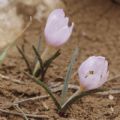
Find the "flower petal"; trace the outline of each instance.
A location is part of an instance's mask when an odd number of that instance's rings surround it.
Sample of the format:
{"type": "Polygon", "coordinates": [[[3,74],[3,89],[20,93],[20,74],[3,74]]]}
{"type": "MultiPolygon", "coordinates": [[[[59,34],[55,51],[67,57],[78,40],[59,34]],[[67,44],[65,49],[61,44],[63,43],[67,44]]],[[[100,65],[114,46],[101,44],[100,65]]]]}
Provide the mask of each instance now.
{"type": "Polygon", "coordinates": [[[67,17],[65,17],[65,13],[64,13],[63,9],[57,9],[55,10],[49,15],[46,26],[44,32],[46,39],[47,43],[55,47],[57,47],[65,43],[69,38],[72,32],[72,30],[74,25],[72,22],[72,24],[69,28],[68,21],[69,23],[69,18],[67,17]]]}
{"type": "Polygon", "coordinates": [[[61,29],[57,31],[56,32],[55,34],[51,35],[46,39],[49,44],[55,46],[53,45],[58,46],[59,46],[65,43],[66,43],[70,36],[71,35],[74,24],[72,24],[71,27],[66,26],[61,29]]]}

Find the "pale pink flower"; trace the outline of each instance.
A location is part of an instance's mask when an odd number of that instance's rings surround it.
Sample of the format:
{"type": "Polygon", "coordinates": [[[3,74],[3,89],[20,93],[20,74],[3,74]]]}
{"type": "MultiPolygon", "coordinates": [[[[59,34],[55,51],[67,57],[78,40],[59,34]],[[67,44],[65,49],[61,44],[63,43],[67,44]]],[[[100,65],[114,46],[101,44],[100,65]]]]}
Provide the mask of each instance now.
{"type": "Polygon", "coordinates": [[[63,9],[54,9],[56,10],[52,11],[48,18],[46,26],[44,32],[46,39],[47,44],[51,45],[52,46],[57,47],[62,45],[67,42],[72,32],[74,24],[73,25],[73,22],[71,26],[68,25],[69,21],[69,18],[67,17],[65,17],[65,13],[64,13],[63,9]]]}
{"type": "Polygon", "coordinates": [[[100,56],[92,56],[90,57],[81,64],[78,70],[79,79],[80,81],[80,85],[87,90],[90,90],[95,89],[100,87],[107,81],[109,72],[108,71],[108,62],[104,57],[100,56]]]}

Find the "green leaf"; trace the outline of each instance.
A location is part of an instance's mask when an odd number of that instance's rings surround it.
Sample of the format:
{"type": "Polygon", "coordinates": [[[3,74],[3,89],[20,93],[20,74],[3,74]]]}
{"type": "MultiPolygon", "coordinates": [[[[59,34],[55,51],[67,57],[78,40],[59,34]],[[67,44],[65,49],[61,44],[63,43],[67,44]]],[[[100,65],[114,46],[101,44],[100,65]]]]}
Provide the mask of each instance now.
{"type": "MultiPolygon", "coordinates": [[[[40,66],[39,70],[38,67],[35,67],[33,73],[34,76],[39,77],[37,76],[41,75],[41,79],[43,80],[46,73],[50,65],[53,61],[54,60],[61,54],[59,49],[58,51],[53,54],[50,58],[43,63],[42,61],[43,64],[43,70],[41,70],[41,67],[42,66],[40,66]],[[42,73],[41,74],[41,72],[42,72],[42,73]]],[[[41,59],[39,59],[37,60],[39,60],[38,63],[38,64],[35,65],[39,66],[39,63],[41,65],[41,61],[42,59],[41,58],[42,57],[38,56],[38,54],[36,54],[37,53],[35,52],[39,53],[38,52],[37,50],[36,52],[34,51],[35,53],[37,56],[39,58],[41,59]]]]}
{"type": "Polygon", "coordinates": [[[72,73],[72,69],[78,55],[79,49],[78,47],[77,47],[74,52],[71,58],[70,65],[69,63],[68,67],[65,79],[63,88],[61,98],[61,104],[64,104],[64,100],[65,101],[68,89],[68,84],[71,78],[72,73]]]}
{"type": "MultiPolygon", "coordinates": [[[[41,46],[42,48],[41,44],[42,44],[40,37],[37,44],[37,46],[34,46],[37,52],[40,53],[41,51],[41,46]]],[[[34,61],[34,66],[35,66],[38,60],[38,56],[35,56],[34,61]]]]}
{"type": "Polygon", "coordinates": [[[41,72],[41,75],[44,71],[43,62],[41,56],[39,54],[38,50],[33,46],[32,45],[33,49],[33,50],[36,56],[38,63],[39,61],[40,67],[36,72],[35,75],[37,77],[39,77],[41,72]]]}
{"type": "Polygon", "coordinates": [[[55,54],[47,60],[45,62],[43,66],[44,68],[44,72],[43,70],[42,77],[40,78],[44,79],[44,77],[49,67],[53,61],[54,60],[61,54],[59,49],[56,53],[55,51],[55,54]]]}
{"type": "Polygon", "coordinates": [[[82,92],[79,90],[70,97],[62,106],[60,111],[58,112],[60,113],[64,113],[70,105],[71,105],[79,99],[85,96],[93,94],[99,92],[107,91],[109,89],[93,89],[95,90],[86,91],[82,92]]]}
{"type": "Polygon", "coordinates": [[[59,49],[56,53],[55,51],[55,54],[54,54],[47,60],[43,63],[43,62],[40,55],[39,55],[38,51],[34,48],[34,51],[38,59],[40,66],[40,68],[36,71],[35,76],[38,77],[40,76],[40,79],[43,80],[44,80],[44,77],[49,67],[53,61],[54,60],[60,55],[60,51],[59,49]]]}
{"type": "Polygon", "coordinates": [[[53,61],[54,60],[61,54],[60,52],[60,48],[59,50],[56,50],[58,51],[54,53],[53,56],[52,56],[47,60],[46,60],[44,64],[44,68],[48,68],[49,66],[53,61]]]}
{"type": "Polygon", "coordinates": [[[23,59],[25,62],[30,74],[32,74],[32,69],[29,62],[22,49],[21,49],[17,46],[18,51],[21,55],[23,58],[23,59]]]}
{"type": "Polygon", "coordinates": [[[0,63],[1,65],[4,60],[7,54],[10,47],[8,47],[10,46],[6,47],[0,55],[0,63]]]}
{"type": "Polygon", "coordinates": [[[61,108],[61,106],[57,100],[54,96],[50,89],[49,88],[45,83],[40,80],[36,79],[33,75],[32,77],[31,75],[26,73],[27,77],[28,76],[38,84],[43,87],[45,91],[49,94],[56,106],[58,110],[58,112],[61,108]]]}

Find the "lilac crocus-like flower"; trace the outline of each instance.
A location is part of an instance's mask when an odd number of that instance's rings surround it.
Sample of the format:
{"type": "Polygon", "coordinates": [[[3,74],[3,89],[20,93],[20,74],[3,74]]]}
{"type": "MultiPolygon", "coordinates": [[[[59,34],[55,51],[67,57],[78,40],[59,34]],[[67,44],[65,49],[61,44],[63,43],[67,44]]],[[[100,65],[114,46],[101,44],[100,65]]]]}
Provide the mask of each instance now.
{"type": "Polygon", "coordinates": [[[104,57],[100,56],[92,56],[90,57],[81,64],[78,70],[78,73],[80,81],[80,85],[86,90],[90,90],[98,88],[104,84],[107,80],[109,72],[108,71],[108,63],[106,59],[104,57]]]}
{"type": "Polygon", "coordinates": [[[70,27],[68,24],[69,22],[69,18],[67,17],[65,17],[65,13],[64,13],[63,9],[55,9],[49,16],[47,22],[44,33],[46,38],[47,44],[52,46],[57,47],[62,45],[67,42],[72,32],[74,24],[72,23],[70,27]]]}

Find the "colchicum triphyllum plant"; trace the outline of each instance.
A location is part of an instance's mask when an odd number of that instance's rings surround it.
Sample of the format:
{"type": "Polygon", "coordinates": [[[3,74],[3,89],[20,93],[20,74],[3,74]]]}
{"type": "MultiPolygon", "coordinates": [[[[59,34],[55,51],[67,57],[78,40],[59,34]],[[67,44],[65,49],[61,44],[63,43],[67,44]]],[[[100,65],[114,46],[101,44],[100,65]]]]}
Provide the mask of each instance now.
{"type": "MultiPolygon", "coordinates": [[[[44,51],[41,56],[41,58],[44,62],[49,56],[50,53],[51,55],[51,49],[54,48],[58,49],[64,44],[68,41],[73,29],[74,24],[72,23],[70,27],[69,24],[69,18],[67,17],[65,17],[65,13],[64,13],[63,9],[57,9],[52,12],[51,13],[48,18],[45,28],[44,33],[46,40],[45,38],[46,42],[46,47],[44,51]]],[[[33,72],[33,75],[35,75],[40,66],[38,61],[35,66],[35,68],[33,72]]]]}
{"type": "Polygon", "coordinates": [[[74,93],[71,97],[67,98],[68,86],[70,80],[72,75],[72,69],[78,55],[79,50],[77,47],[74,51],[69,64],[68,67],[66,75],[64,79],[64,83],[61,95],[61,99],[59,100],[56,99],[56,98],[51,91],[49,87],[44,81],[44,77],[49,66],[55,58],[59,56],[60,54],[60,46],[67,42],[72,32],[74,24],[72,23],[69,27],[68,22],[69,24],[69,18],[64,16],[66,15],[62,9],[57,9],[53,11],[52,12],[49,16],[45,28],[44,32],[46,40],[46,47],[44,52],[40,55],[38,50],[37,48],[33,46],[33,49],[37,59],[34,69],[33,70],[27,58],[22,50],[18,47],[18,49],[24,59],[29,70],[29,73],[31,74],[26,74],[31,78],[37,83],[43,87],[50,96],[54,102],[60,115],[62,115],[67,109],[71,104],[80,98],[84,96],[92,94],[97,92],[104,91],[106,90],[102,89],[97,89],[100,87],[107,81],[109,72],[108,71],[108,62],[104,57],[100,56],[92,56],[90,57],[82,63],[78,69],[79,81],[80,85],[80,89],[74,93]],[[56,52],[49,56],[51,51],[49,50],[52,48],[56,48],[56,52]]]}

